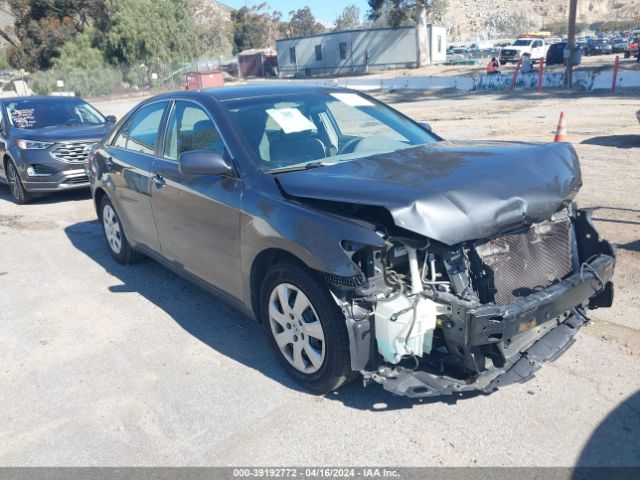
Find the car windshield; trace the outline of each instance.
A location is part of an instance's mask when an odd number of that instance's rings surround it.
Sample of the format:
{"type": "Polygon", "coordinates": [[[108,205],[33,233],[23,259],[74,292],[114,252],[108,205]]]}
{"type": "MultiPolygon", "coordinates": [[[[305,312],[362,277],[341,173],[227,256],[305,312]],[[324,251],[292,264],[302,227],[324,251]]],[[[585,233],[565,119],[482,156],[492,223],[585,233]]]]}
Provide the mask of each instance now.
{"type": "Polygon", "coordinates": [[[529,40],[519,39],[521,40],[517,40],[511,45],[516,46],[527,46],[531,45],[532,41],[533,40],[529,40]]]}
{"type": "Polygon", "coordinates": [[[105,118],[94,108],[86,102],[63,100],[51,100],[41,101],[30,99],[10,101],[5,105],[5,110],[8,121],[11,126],[22,129],[38,129],[62,126],[93,125],[100,125],[105,123],[105,118]]]}
{"type": "Polygon", "coordinates": [[[438,137],[381,103],[354,92],[335,91],[330,93],[306,93],[291,95],[273,95],[258,98],[236,99],[223,102],[239,131],[265,171],[273,172],[320,166],[398,150],[439,141],[438,137]]]}

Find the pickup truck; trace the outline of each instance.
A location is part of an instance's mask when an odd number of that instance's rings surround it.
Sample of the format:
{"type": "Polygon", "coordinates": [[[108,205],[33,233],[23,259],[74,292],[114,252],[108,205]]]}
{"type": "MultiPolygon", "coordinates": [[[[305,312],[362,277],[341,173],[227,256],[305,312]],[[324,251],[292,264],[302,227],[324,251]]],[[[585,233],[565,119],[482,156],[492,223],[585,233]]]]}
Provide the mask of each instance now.
{"type": "Polygon", "coordinates": [[[547,51],[549,47],[542,39],[534,38],[519,38],[511,45],[501,50],[499,60],[501,65],[504,65],[508,63],[515,63],[522,58],[525,54],[529,55],[532,61],[535,61],[546,57],[547,51]]]}

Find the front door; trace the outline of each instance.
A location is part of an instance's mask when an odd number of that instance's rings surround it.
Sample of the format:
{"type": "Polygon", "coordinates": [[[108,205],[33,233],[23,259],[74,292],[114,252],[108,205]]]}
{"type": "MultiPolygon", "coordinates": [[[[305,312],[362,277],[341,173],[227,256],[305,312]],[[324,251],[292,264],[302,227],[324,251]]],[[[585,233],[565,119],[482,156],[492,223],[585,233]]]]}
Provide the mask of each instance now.
{"type": "Polygon", "coordinates": [[[178,162],[181,153],[193,150],[207,150],[220,155],[228,155],[221,137],[208,113],[199,104],[188,101],[176,101],[168,120],[162,156],[153,165],[151,194],[153,211],[160,240],[161,252],[166,259],[210,284],[237,297],[241,297],[242,293],[240,270],[240,209],[242,181],[237,178],[204,175],[200,176],[184,175],[180,173],[178,162]]]}

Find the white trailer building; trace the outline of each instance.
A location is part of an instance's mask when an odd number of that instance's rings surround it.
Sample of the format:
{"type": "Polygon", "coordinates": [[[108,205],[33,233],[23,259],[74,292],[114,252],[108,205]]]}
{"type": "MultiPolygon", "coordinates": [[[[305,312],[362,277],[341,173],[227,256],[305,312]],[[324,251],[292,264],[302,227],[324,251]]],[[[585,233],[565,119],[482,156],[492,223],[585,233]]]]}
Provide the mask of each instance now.
{"type": "MultiPolygon", "coordinates": [[[[284,76],[308,76],[326,74],[348,74],[379,70],[416,67],[418,63],[418,37],[415,26],[409,27],[369,29],[334,32],[310,36],[277,40],[276,45],[279,73],[284,76]]],[[[431,63],[444,63],[446,59],[447,40],[445,27],[427,24],[427,47],[430,53],[431,63]]]]}

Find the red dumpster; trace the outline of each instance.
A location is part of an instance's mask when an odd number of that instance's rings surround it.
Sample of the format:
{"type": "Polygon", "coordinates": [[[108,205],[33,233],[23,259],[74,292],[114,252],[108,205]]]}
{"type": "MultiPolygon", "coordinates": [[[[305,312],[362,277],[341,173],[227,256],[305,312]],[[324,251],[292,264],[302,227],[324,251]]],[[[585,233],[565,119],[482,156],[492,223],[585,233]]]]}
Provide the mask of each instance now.
{"type": "Polygon", "coordinates": [[[203,88],[220,87],[224,85],[224,79],[221,71],[201,71],[197,72],[190,72],[186,74],[185,90],[194,90],[203,88]]]}

